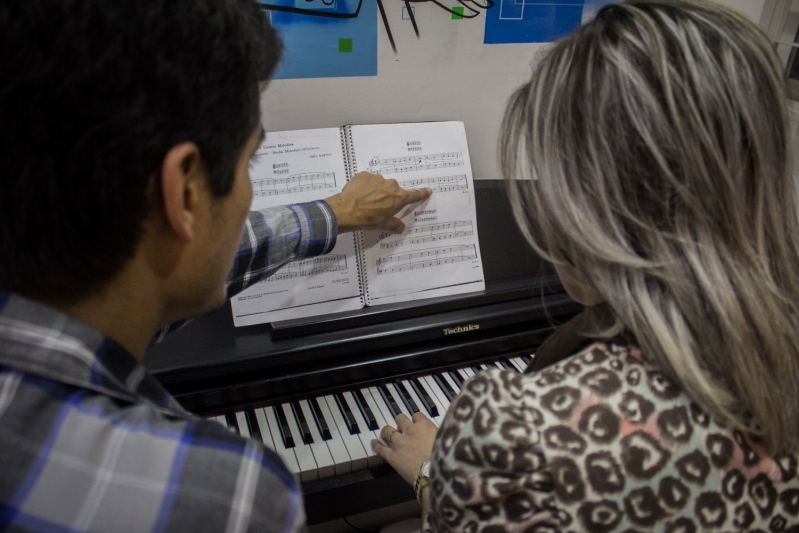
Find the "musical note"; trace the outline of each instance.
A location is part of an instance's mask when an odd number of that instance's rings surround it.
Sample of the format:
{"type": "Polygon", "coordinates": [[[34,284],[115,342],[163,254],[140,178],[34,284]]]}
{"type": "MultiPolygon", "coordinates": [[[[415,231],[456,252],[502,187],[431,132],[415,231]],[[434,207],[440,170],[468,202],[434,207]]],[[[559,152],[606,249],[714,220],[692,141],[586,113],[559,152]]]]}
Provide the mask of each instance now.
{"type": "Polygon", "coordinates": [[[263,197],[270,196],[315,190],[327,189],[336,187],[335,173],[305,173],[279,178],[274,178],[255,180],[252,181],[254,197],[263,197]]]}
{"type": "Polygon", "coordinates": [[[389,274],[418,269],[471,260],[477,258],[476,245],[456,245],[452,246],[420,250],[401,254],[387,255],[377,260],[377,274],[389,274]]]}
{"type": "Polygon", "coordinates": [[[283,266],[274,274],[270,277],[266,279],[267,282],[305,277],[330,272],[342,271],[347,269],[347,260],[346,255],[334,254],[296,261],[290,262],[283,266]]]}
{"type": "Polygon", "coordinates": [[[466,236],[470,236],[474,234],[473,225],[472,221],[457,221],[441,223],[413,226],[398,234],[387,232],[381,233],[378,239],[380,241],[380,247],[385,249],[412,244],[431,242],[466,236]],[[400,237],[393,241],[392,237],[400,237]]]}
{"type": "Polygon", "coordinates": [[[375,156],[369,163],[369,172],[383,174],[400,173],[431,169],[457,167],[464,166],[464,161],[462,152],[447,152],[437,154],[406,156],[402,157],[381,159],[375,156]]]}
{"type": "Polygon", "coordinates": [[[429,187],[435,192],[449,192],[468,189],[468,182],[467,177],[464,173],[463,175],[435,177],[400,181],[397,182],[402,188],[413,189],[423,187],[429,187]]]}

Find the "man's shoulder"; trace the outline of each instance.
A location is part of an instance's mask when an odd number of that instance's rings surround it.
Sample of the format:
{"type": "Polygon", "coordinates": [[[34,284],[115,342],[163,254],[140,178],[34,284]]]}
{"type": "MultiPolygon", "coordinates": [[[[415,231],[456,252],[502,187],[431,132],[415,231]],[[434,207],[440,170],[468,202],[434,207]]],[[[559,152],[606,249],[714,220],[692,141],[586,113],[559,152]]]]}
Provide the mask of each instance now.
{"type": "Polygon", "coordinates": [[[194,530],[224,529],[231,517],[258,524],[266,530],[285,530],[287,521],[296,522],[300,497],[297,482],[275,454],[256,441],[233,434],[217,423],[187,415],[183,417],[167,415],[155,405],[145,403],[126,403],[87,390],[13,372],[1,372],[0,380],[0,456],[14,459],[0,480],[0,500],[17,519],[45,520],[65,527],[86,520],[86,530],[120,530],[118,526],[132,520],[142,525],[141,531],[154,530],[158,521],[180,517],[184,524],[195,524],[194,530]],[[130,501],[136,503],[136,517],[127,515],[130,501]],[[82,515],[94,501],[98,501],[91,517],[82,515]],[[66,497],[70,505],[53,505],[66,497]]]}

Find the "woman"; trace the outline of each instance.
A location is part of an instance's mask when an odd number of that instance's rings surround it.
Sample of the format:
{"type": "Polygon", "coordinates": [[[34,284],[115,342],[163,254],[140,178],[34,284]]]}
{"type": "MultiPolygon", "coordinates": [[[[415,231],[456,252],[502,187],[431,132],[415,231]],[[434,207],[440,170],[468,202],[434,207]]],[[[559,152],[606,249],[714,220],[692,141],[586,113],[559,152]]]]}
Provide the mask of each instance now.
{"type": "Polygon", "coordinates": [[[480,374],[466,384],[438,430],[419,414],[413,422],[400,415],[397,428],[385,427],[375,447],[410,483],[432,450],[428,488],[419,489],[426,515],[423,528],[434,531],[636,531],[760,530],[777,532],[799,527],[799,484],[796,454],[799,442],[799,228],[791,159],[784,74],[770,42],[754,25],[736,13],[712,3],[681,0],[632,0],[603,8],[594,20],[554,45],[537,66],[530,81],[511,96],[500,140],[501,161],[517,218],[533,247],[555,264],[570,295],[590,308],[544,345],[535,359],[555,363],[525,376],[502,370],[480,374]]]}

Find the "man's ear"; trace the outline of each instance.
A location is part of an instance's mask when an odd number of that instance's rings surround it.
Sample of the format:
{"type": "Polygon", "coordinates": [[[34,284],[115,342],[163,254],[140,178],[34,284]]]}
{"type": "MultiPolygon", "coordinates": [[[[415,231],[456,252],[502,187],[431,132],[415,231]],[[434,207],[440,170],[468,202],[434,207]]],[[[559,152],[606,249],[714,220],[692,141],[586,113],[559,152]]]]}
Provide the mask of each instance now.
{"type": "Polygon", "coordinates": [[[163,160],[161,172],[161,191],[166,219],[174,232],[182,241],[189,242],[194,238],[197,210],[202,190],[205,185],[205,167],[202,161],[199,148],[194,143],[184,142],[171,148],[163,160]]]}

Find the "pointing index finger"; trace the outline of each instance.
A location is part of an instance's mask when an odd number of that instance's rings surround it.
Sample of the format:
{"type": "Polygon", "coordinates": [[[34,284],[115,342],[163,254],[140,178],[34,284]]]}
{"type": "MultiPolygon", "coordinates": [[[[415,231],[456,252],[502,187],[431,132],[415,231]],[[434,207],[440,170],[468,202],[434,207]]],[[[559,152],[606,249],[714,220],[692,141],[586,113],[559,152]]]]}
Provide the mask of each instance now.
{"type": "Polygon", "coordinates": [[[432,189],[428,188],[424,188],[420,189],[407,189],[408,194],[406,200],[406,205],[420,202],[430,197],[433,193],[432,189]]]}

